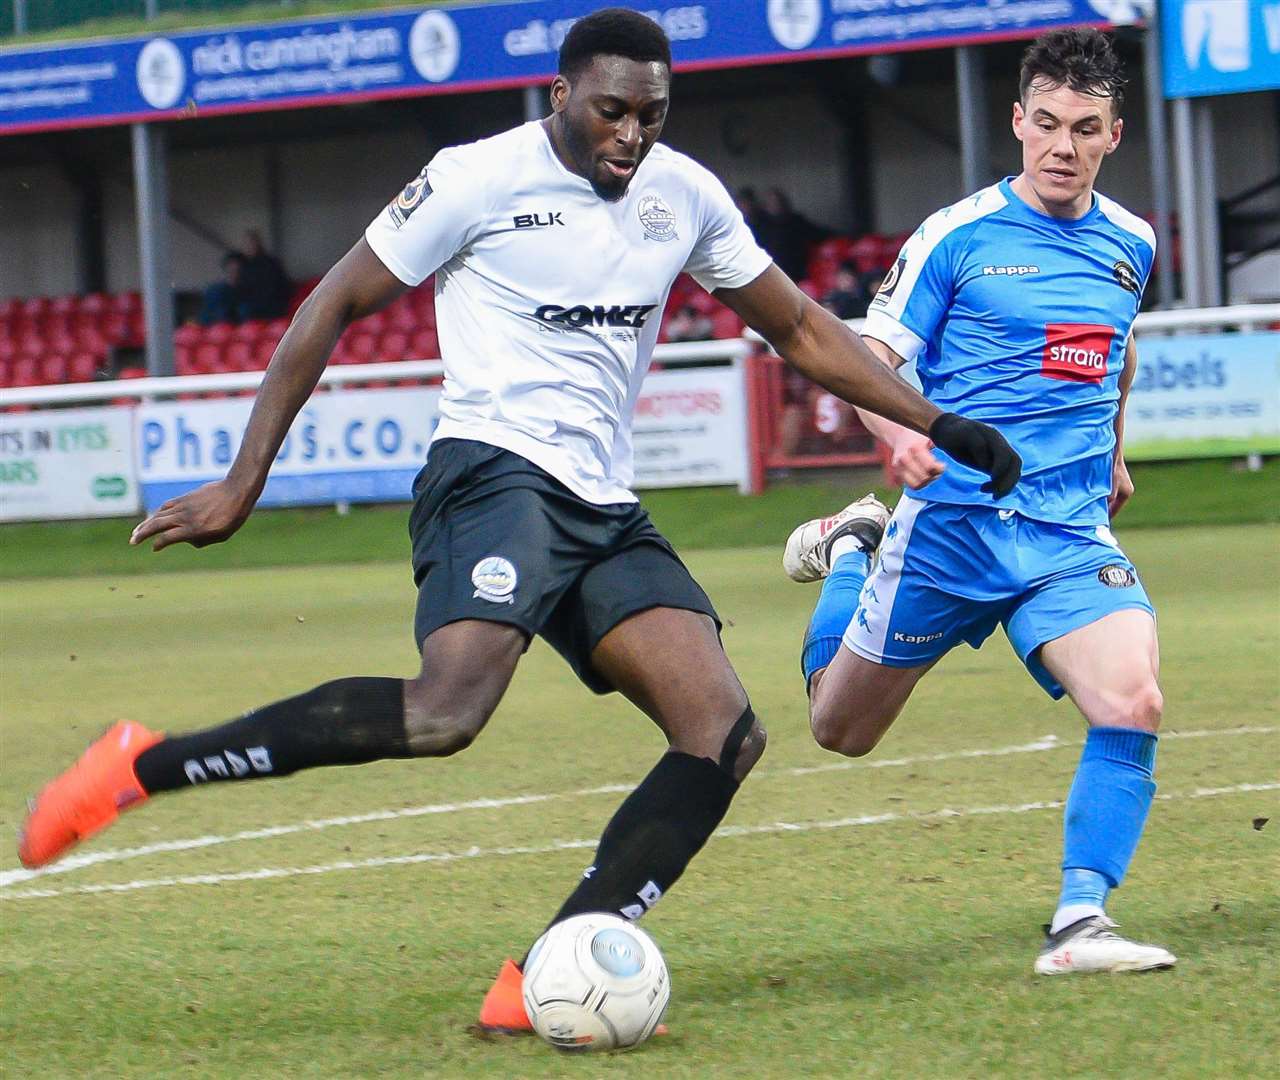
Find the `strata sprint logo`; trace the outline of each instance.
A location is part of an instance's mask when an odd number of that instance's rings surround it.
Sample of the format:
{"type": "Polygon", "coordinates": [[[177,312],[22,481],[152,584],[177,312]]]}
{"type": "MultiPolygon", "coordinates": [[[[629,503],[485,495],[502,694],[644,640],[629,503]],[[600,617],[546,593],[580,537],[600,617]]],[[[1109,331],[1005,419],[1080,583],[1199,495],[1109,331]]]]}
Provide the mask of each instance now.
{"type": "Polygon", "coordinates": [[[1047,324],[1041,371],[1042,376],[1055,380],[1088,383],[1101,383],[1107,374],[1107,362],[1115,332],[1114,327],[1098,324],[1047,324]]]}
{"type": "Polygon", "coordinates": [[[650,314],[657,308],[657,304],[633,305],[588,305],[582,304],[567,306],[544,304],[535,309],[534,317],[543,323],[558,327],[576,328],[597,327],[622,327],[638,329],[643,328],[650,314]]]}

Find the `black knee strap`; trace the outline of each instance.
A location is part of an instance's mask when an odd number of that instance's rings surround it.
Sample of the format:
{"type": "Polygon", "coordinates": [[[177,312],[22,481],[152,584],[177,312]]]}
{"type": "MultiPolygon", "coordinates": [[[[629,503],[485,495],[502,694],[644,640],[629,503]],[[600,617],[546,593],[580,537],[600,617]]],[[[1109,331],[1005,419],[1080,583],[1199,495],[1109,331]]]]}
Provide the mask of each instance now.
{"type": "Polygon", "coordinates": [[[722,746],[719,761],[719,768],[730,776],[734,776],[734,766],[742,745],[754,724],[756,718],[749,704],[729,732],[722,746]]]}

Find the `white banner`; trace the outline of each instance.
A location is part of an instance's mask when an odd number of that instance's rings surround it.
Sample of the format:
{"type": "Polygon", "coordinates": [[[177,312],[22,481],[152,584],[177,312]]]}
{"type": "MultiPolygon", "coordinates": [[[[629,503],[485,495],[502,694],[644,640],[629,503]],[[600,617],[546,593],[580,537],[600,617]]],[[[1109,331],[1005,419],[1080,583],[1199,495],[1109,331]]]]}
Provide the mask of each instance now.
{"type": "Polygon", "coordinates": [[[1149,458],[1280,452],[1280,333],[1254,333],[1194,335],[1173,338],[1143,337],[1138,341],[1139,367],[1127,404],[1125,423],[1125,455],[1134,458],[1149,458]]]}
{"type": "Polygon", "coordinates": [[[124,408],[97,408],[0,414],[0,521],[125,516],[136,512],[140,506],[132,448],[132,410],[124,408]]]}
{"type": "MultiPolygon", "coordinates": [[[[402,388],[378,390],[344,390],[316,393],[298,414],[276,459],[259,505],[272,506],[371,501],[408,501],[413,477],[422,466],[435,424],[439,389],[402,388]]],[[[201,484],[225,476],[241,443],[253,402],[249,397],[208,401],[145,403],[138,409],[137,454],[143,501],[148,510],[201,484]]]]}
{"type": "Polygon", "coordinates": [[[738,366],[655,372],[646,379],[635,411],[634,428],[635,488],[678,487],[709,485],[744,485],[748,472],[748,456],[745,390],[742,370],[738,366]]]}
{"type": "MultiPolygon", "coordinates": [[[[369,501],[408,501],[414,476],[421,469],[437,418],[439,389],[402,388],[378,390],[342,390],[316,394],[297,417],[272,469],[260,505],[297,505],[369,501]]],[[[637,487],[742,484],[747,474],[745,399],[741,369],[725,367],[654,373],[646,381],[635,412],[634,441],[637,487]]],[[[211,401],[142,403],[135,429],[142,501],[150,509],[201,484],[225,476],[242,440],[253,399],[236,398],[211,401]]]]}

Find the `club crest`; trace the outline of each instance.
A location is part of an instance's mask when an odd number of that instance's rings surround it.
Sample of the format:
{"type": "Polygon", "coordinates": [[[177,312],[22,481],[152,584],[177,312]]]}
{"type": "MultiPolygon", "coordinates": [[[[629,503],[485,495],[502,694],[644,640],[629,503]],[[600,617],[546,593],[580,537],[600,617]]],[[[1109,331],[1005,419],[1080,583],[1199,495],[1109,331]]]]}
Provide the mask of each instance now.
{"type": "Polygon", "coordinates": [[[676,220],[674,214],[662,198],[655,194],[646,194],[638,201],[637,212],[646,237],[655,241],[665,243],[677,238],[676,220]]]}

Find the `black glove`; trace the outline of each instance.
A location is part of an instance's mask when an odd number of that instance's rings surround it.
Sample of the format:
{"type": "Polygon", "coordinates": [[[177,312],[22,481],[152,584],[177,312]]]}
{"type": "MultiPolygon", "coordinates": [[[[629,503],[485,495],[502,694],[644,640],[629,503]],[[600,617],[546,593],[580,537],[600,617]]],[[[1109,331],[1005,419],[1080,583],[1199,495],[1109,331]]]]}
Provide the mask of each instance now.
{"type": "Polygon", "coordinates": [[[935,445],[960,462],[988,474],[992,479],[981,487],[981,491],[993,494],[996,499],[1002,498],[1012,490],[1020,478],[1022,465],[1021,459],[997,429],[986,424],[966,418],[950,411],[938,416],[930,426],[929,436],[935,445]]]}

